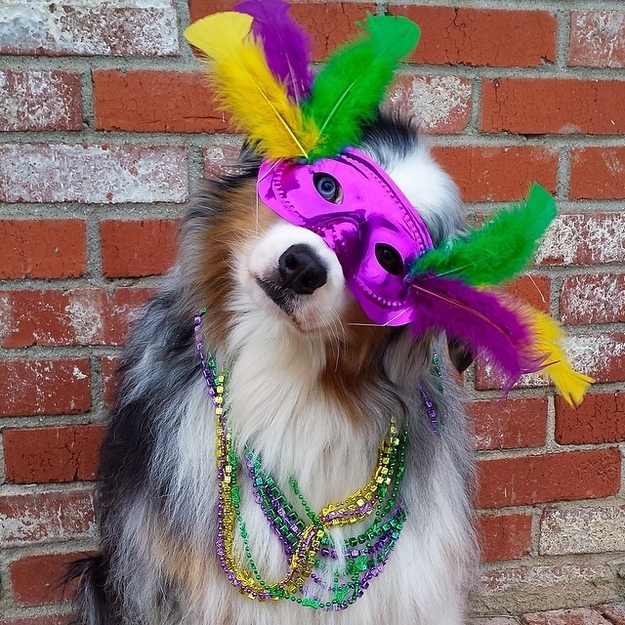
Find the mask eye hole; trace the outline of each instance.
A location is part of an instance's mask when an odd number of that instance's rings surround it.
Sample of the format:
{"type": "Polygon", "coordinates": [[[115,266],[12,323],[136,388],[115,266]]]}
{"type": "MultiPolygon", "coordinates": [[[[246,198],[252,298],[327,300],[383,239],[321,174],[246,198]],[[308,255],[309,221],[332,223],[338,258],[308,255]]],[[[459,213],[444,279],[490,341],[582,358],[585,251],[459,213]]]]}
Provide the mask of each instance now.
{"type": "Polygon", "coordinates": [[[381,267],[390,274],[398,276],[403,276],[404,272],[404,262],[399,252],[390,245],[382,243],[375,244],[375,256],[381,267]]]}
{"type": "Polygon", "coordinates": [[[313,175],[313,181],[316,189],[323,199],[332,203],[337,204],[341,202],[342,198],[342,190],[337,180],[332,176],[326,173],[318,172],[313,175]]]}

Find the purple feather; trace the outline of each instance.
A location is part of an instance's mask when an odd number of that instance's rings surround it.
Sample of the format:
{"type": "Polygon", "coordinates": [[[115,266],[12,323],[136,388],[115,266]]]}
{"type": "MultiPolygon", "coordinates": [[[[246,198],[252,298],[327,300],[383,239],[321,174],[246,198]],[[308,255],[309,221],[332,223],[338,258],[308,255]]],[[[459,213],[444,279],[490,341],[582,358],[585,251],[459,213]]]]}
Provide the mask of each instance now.
{"type": "Polygon", "coordinates": [[[288,15],[289,4],[283,0],[244,0],[233,7],[236,11],[247,14],[254,18],[252,29],[253,34],[262,43],[268,66],[277,79],[285,85],[288,95],[297,103],[308,96],[313,80],[309,67],[311,52],[307,34],[299,24],[288,15]]]}
{"type": "Polygon", "coordinates": [[[506,393],[522,374],[538,371],[542,368],[542,360],[532,349],[532,336],[530,328],[517,310],[507,305],[493,292],[474,288],[456,279],[442,278],[430,273],[416,276],[409,284],[416,317],[410,326],[414,335],[419,336],[429,329],[435,328],[444,330],[450,338],[457,338],[469,343],[473,349],[481,351],[489,363],[493,364],[504,376],[506,393]]]}

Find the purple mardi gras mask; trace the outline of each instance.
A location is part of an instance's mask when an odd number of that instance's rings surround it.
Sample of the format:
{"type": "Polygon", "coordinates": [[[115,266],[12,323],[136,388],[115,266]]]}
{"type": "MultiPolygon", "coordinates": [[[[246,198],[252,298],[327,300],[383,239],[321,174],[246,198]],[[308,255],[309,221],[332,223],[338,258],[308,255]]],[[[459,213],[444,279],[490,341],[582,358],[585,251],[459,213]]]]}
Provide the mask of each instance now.
{"type": "Polygon", "coordinates": [[[260,199],[277,214],[292,224],[306,228],[318,234],[335,253],[342,267],[347,285],[369,318],[375,323],[393,326],[411,323],[415,314],[414,308],[408,301],[408,287],[404,280],[411,262],[433,246],[426,226],[407,198],[381,167],[356,148],[348,148],[334,158],[324,158],[308,164],[289,160],[275,161],[263,160],[258,177],[258,191],[260,199]]]}

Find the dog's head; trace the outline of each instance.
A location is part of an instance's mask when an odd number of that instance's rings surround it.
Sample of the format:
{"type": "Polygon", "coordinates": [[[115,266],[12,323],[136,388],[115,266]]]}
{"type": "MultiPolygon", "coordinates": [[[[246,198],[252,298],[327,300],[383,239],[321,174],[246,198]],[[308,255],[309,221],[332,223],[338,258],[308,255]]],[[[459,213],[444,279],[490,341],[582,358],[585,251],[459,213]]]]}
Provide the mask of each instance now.
{"type": "MultiPolygon", "coordinates": [[[[354,273],[341,255],[341,244],[332,245],[324,231],[288,222],[262,202],[257,193],[258,159],[244,149],[242,165],[248,170],[239,176],[213,184],[192,215],[186,230],[200,240],[194,249],[196,284],[201,284],[204,300],[213,311],[222,337],[244,321],[256,333],[281,331],[336,343],[348,339],[362,341],[364,336],[370,336],[372,327],[381,335],[388,324],[383,320],[374,320],[363,299],[354,295],[354,273]]],[[[461,208],[455,184],[434,161],[410,124],[384,116],[368,128],[358,149],[382,169],[410,202],[410,209],[427,230],[422,236],[434,244],[462,228],[461,208]]],[[[401,287],[410,251],[402,248],[402,238],[392,226],[378,223],[385,215],[376,214],[376,225],[365,231],[358,274],[366,284],[367,275],[375,274],[380,287],[395,292],[401,287]]],[[[327,194],[327,199],[340,192],[330,179],[315,180],[320,194],[327,194]]],[[[348,240],[350,233],[340,233],[340,228],[352,228],[352,219],[334,223],[333,231],[339,230],[339,239],[348,240]]],[[[368,197],[367,180],[363,179],[361,196],[368,197]]],[[[380,192],[373,188],[370,195],[374,204],[380,192]]]]}

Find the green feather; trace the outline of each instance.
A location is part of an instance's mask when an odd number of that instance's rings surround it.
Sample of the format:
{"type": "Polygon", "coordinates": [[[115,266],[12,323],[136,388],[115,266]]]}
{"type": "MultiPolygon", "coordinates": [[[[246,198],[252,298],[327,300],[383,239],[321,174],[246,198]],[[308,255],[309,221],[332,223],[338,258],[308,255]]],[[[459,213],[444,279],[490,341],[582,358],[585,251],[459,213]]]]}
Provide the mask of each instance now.
{"type": "Polygon", "coordinates": [[[359,24],[366,34],[336,50],[314,80],[310,97],[303,107],[304,116],[313,120],[321,132],[320,142],[309,154],[309,161],[336,155],[347,146],[357,146],[362,134],[361,125],[377,118],[377,111],[402,57],[409,53],[417,45],[420,35],[418,26],[405,17],[383,16],[368,16],[364,24],[359,24]]]}
{"type": "Polygon", "coordinates": [[[547,228],[556,216],[556,209],[553,197],[542,187],[535,183],[532,187],[528,198],[525,202],[500,211],[490,220],[464,237],[446,241],[439,247],[429,251],[417,259],[409,274],[414,275],[431,271],[438,275],[462,279],[467,283],[475,286],[499,284],[515,277],[522,271],[533,256],[547,228]]]}

